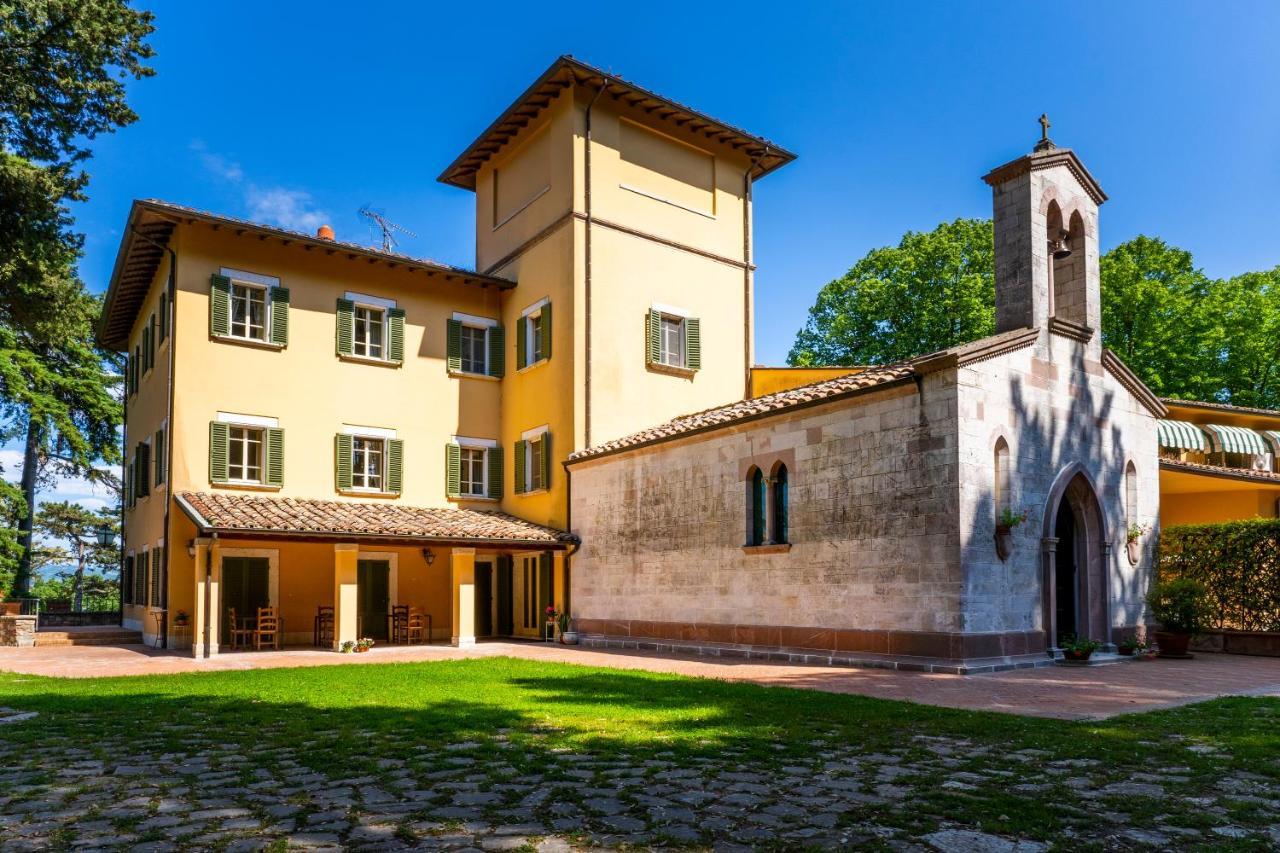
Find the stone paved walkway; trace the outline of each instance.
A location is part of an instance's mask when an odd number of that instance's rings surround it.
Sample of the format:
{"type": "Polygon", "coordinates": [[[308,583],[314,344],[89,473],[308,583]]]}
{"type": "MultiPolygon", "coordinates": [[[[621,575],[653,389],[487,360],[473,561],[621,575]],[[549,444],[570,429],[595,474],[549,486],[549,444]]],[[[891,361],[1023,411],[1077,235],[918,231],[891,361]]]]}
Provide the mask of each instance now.
{"type": "Polygon", "coordinates": [[[486,642],[462,651],[444,645],[376,648],[365,655],[344,655],[309,649],[262,653],[225,653],[201,662],[185,655],[136,646],[110,647],[0,648],[0,670],[61,677],[89,677],[342,664],[444,660],[500,655],[706,677],[912,701],[942,706],[1067,719],[1102,719],[1116,714],[1145,711],[1198,702],[1226,695],[1280,696],[1280,659],[1230,655],[1200,655],[1189,661],[1142,661],[1088,668],[1052,667],[968,676],[869,669],[853,669],[750,662],[733,658],[685,658],[630,651],[596,650],[530,642],[486,642]]]}

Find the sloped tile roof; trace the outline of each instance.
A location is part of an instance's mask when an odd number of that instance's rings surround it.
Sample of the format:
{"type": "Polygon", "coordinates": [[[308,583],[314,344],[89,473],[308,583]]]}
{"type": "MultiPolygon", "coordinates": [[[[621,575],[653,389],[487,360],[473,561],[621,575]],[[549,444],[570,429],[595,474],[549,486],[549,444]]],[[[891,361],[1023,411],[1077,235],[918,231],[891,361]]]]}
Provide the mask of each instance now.
{"type": "Polygon", "coordinates": [[[1240,406],[1226,403],[1170,398],[1162,398],[1163,403],[1171,407],[1186,407],[1237,413],[1248,415],[1255,415],[1267,417],[1280,417],[1280,410],[1240,406]]]}
{"type": "Polygon", "coordinates": [[[667,439],[729,425],[776,412],[835,399],[878,387],[909,380],[916,372],[911,362],[867,368],[861,372],[823,381],[682,416],[662,424],[571,454],[568,461],[573,462],[667,439]]]}
{"type": "Polygon", "coordinates": [[[503,513],[453,508],[425,508],[405,506],[395,503],[363,503],[313,499],[269,497],[231,493],[182,492],[177,495],[178,503],[203,532],[236,533],[272,533],[286,536],[347,537],[375,537],[426,540],[468,541],[541,546],[561,546],[576,543],[578,537],[563,531],[531,523],[503,513]]]}

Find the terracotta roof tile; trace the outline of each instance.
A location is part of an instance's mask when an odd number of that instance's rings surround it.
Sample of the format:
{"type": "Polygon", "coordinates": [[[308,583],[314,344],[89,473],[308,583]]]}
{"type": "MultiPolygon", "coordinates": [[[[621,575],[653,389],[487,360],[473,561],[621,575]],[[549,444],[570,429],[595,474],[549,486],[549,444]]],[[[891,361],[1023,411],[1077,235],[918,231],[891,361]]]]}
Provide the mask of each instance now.
{"type": "Polygon", "coordinates": [[[422,508],[390,503],[365,503],[328,500],[270,497],[230,493],[182,492],[176,496],[184,510],[203,531],[271,533],[318,536],[364,536],[429,540],[463,540],[536,545],[567,545],[579,541],[573,534],[528,522],[503,513],[453,508],[422,508]]]}
{"type": "Polygon", "coordinates": [[[1180,406],[1185,407],[1196,408],[1270,417],[1280,417],[1280,410],[1239,406],[1226,403],[1170,398],[1162,398],[1162,402],[1168,406],[1176,407],[1180,406]]]}
{"type": "Polygon", "coordinates": [[[1196,474],[1254,481],[1262,483],[1273,483],[1280,486],[1280,473],[1274,472],[1232,468],[1221,466],[1171,459],[1162,459],[1160,461],[1160,467],[1167,470],[1196,474]]]}

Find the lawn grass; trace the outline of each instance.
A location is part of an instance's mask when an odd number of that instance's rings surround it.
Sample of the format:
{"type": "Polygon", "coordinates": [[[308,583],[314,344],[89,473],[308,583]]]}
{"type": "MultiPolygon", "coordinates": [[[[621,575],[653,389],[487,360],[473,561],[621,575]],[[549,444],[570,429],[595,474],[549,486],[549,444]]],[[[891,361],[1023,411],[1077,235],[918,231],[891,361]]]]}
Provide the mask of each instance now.
{"type": "Polygon", "coordinates": [[[881,699],[504,658],[444,662],[316,667],[90,679],[59,679],[0,673],[0,706],[40,712],[31,722],[0,726],[0,750],[7,756],[55,755],[70,748],[105,761],[119,760],[119,750],[190,756],[193,744],[230,744],[249,760],[236,766],[247,781],[285,750],[300,763],[332,778],[372,777],[411,759],[425,773],[455,765],[491,784],[528,777],[570,793],[582,783],[559,758],[577,753],[611,766],[649,767],[655,784],[670,767],[694,767],[704,776],[745,770],[778,783],[780,797],[807,775],[840,775],[839,762],[891,760],[904,767],[897,801],[842,809],[841,822],[853,826],[872,823],[916,836],[950,823],[1000,834],[1046,839],[1077,837],[1076,849],[1104,843],[1097,827],[1185,827],[1203,831],[1206,844],[1264,848],[1267,828],[1278,822],[1273,790],[1280,782],[1280,700],[1235,698],[1097,722],[1072,722],[931,707],[881,699]],[[1156,797],[1101,793],[1108,784],[1156,779],[1166,793],[1156,797]],[[1221,837],[1208,832],[1215,826],[1243,827],[1250,837],[1221,837]]]}

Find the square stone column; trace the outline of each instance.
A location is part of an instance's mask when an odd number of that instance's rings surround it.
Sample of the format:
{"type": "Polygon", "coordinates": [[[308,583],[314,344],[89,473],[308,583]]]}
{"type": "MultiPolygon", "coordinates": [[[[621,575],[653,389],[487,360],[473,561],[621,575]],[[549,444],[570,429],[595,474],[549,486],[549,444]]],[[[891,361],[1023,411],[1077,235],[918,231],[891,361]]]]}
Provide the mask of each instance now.
{"type": "Polygon", "coordinates": [[[451,552],[452,624],[451,644],[456,647],[469,647],[475,645],[475,548],[454,548],[451,552]]]}
{"type": "Polygon", "coordinates": [[[206,634],[212,615],[209,610],[209,576],[211,539],[204,537],[194,540],[195,551],[194,566],[194,603],[192,621],[192,656],[196,658],[204,658],[208,652],[206,634]]]}
{"type": "Polygon", "coordinates": [[[558,611],[566,611],[568,604],[568,574],[566,570],[566,556],[564,551],[556,551],[552,553],[553,559],[553,578],[552,595],[553,603],[558,611]]]}
{"type": "Polygon", "coordinates": [[[340,651],[343,642],[357,640],[358,626],[358,545],[342,543],[334,546],[335,553],[334,574],[334,651],[340,651]]]}
{"type": "Polygon", "coordinates": [[[208,562],[211,569],[208,579],[208,612],[206,616],[208,625],[208,644],[206,656],[211,657],[218,654],[220,645],[221,618],[223,610],[221,603],[221,583],[222,569],[219,542],[215,539],[209,543],[208,562]]]}

